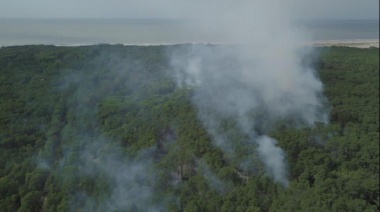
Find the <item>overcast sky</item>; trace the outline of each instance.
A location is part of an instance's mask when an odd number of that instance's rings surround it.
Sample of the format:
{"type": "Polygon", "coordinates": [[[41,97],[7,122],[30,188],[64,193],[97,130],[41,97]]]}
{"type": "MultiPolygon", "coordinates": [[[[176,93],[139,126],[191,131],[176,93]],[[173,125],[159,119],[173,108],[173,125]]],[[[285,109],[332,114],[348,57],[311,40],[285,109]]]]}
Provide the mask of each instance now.
{"type": "MultiPolygon", "coordinates": [[[[199,9],[206,1],[208,5],[213,4],[239,4],[239,0],[207,0],[202,1],[200,0],[63,0],[0,0],[0,18],[168,18],[181,19],[196,16],[199,9]]],[[[288,1],[289,8],[297,14],[297,19],[379,19],[379,0],[281,0],[288,1]]]]}

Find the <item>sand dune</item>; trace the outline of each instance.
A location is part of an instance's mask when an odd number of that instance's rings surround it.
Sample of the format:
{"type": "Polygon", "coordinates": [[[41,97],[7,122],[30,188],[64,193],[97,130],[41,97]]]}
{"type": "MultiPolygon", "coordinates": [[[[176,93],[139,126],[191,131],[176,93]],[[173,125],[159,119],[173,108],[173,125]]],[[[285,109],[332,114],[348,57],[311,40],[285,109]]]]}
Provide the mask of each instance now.
{"type": "Polygon", "coordinates": [[[343,46],[348,47],[363,48],[367,48],[374,47],[379,48],[379,39],[368,39],[364,40],[336,40],[318,41],[314,42],[314,46],[318,47],[333,46],[343,46]]]}

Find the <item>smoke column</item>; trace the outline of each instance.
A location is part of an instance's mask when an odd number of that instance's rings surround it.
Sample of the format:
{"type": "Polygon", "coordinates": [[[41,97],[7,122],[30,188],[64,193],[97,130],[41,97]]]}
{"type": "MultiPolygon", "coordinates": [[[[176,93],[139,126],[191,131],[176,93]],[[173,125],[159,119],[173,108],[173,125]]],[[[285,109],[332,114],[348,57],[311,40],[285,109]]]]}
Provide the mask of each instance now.
{"type": "Polygon", "coordinates": [[[282,149],[277,146],[277,141],[266,134],[272,129],[273,124],[279,121],[284,121],[299,126],[311,126],[316,122],[328,122],[328,113],[324,110],[322,98],[323,85],[315,75],[315,70],[303,64],[302,59],[311,49],[306,48],[307,34],[294,27],[291,8],[286,5],[286,1],[266,0],[256,1],[220,1],[202,5],[198,12],[190,22],[195,33],[215,35],[215,41],[230,43],[230,45],[191,45],[173,51],[170,55],[170,60],[178,86],[183,87],[191,87],[194,91],[191,102],[198,107],[198,116],[214,140],[215,144],[227,152],[234,152],[231,145],[234,141],[229,139],[219,130],[222,119],[230,119],[235,121],[239,129],[248,137],[246,142],[255,147],[255,152],[265,166],[267,175],[283,185],[288,186],[285,155],[282,149]]]}

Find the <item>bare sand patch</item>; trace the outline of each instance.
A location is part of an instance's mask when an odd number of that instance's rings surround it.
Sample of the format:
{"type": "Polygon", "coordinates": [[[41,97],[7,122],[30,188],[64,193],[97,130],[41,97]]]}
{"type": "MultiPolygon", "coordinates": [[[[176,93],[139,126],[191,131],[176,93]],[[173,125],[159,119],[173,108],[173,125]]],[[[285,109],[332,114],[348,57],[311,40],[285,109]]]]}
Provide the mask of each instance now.
{"type": "Polygon", "coordinates": [[[348,47],[363,48],[367,48],[374,47],[379,48],[379,39],[369,39],[367,40],[334,40],[320,41],[314,42],[314,46],[319,47],[340,46],[348,47]]]}

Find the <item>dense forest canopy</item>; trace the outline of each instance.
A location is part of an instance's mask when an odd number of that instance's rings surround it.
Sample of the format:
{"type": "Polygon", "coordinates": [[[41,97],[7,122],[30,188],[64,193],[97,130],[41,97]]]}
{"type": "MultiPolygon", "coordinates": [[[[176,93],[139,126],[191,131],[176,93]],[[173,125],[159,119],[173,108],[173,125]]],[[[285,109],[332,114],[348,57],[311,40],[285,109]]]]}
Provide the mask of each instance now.
{"type": "Polygon", "coordinates": [[[232,120],[223,120],[219,130],[225,132],[227,137],[234,142],[234,155],[224,151],[212,142],[212,137],[205,129],[197,115],[197,109],[190,100],[193,94],[192,88],[178,87],[170,72],[167,57],[168,51],[178,48],[187,48],[187,45],[157,46],[97,45],[74,47],[36,46],[1,47],[0,52],[0,207],[2,211],[375,211],[379,210],[379,48],[362,49],[339,47],[318,48],[318,56],[304,59],[311,61],[324,85],[324,92],[330,109],[330,124],[320,123],[313,127],[288,127],[284,121],[276,123],[268,133],[279,141],[278,145],[285,151],[289,174],[289,187],[284,187],[266,175],[265,168],[256,155],[252,155],[243,135],[232,120]],[[241,161],[249,161],[243,169],[241,161]]]}

